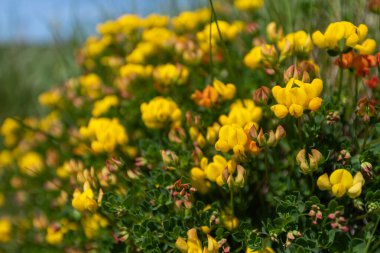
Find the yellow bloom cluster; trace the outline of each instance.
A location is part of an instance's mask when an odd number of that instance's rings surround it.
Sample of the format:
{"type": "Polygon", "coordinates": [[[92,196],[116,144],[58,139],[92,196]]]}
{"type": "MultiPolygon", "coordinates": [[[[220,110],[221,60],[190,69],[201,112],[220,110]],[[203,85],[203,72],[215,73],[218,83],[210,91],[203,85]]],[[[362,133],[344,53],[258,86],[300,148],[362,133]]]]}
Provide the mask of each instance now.
{"type": "Polygon", "coordinates": [[[82,220],[82,225],[84,229],[85,234],[88,239],[92,239],[98,234],[100,229],[108,226],[108,221],[104,217],[97,213],[90,215],[86,215],[82,220]]]}
{"type": "Polygon", "coordinates": [[[205,52],[208,53],[210,50],[210,43],[214,52],[218,47],[218,43],[220,40],[219,30],[223,40],[228,41],[235,39],[242,30],[244,26],[243,22],[236,21],[230,25],[227,21],[218,20],[218,23],[214,22],[205,26],[203,30],[197,33],[197,39],[199,43],[199,47],[205,52]],[[210,39],[210,32],[211,34],[211,42],[210,39]],[[211,28],[211,33],[210,31],[211,28]]]}
{"type": "Polygon", "coordinates": [[[232,125],[225,125],[220,128],[218,141],[215,144],[215,149],[224,153],[228,152],[229,150],[233,150],[234,154],[239,156],[244,154],[245,152],[245,146],[248,142],[248,138],[246,133],[241,126],[234,124],[232,125]]]}
{"type": "Polygon", "coordinates": [[[176,103],[170,99],[168,99],[161,97],[156,97],[148,102],[150,103],[145,103],[141,104],[140,108],[142,115],[142,119],[145,125],[149,128],[153,128],[155,129],[162,128],[169,124],[173,127],[177,127],[181,125],[181,111],[178,107],[176,103]]]}
{"type": "Polygon", "coordinates": [[[59,91],[55,89],[53,89],[53,90],[45,92],[39,95],[38,100],[41,105],[48,106],[56,106],[59,102],[61,98],[61,95],[59,91]]]}
{"type": "Polygon", "coordinates": [[[313,33],[312,37],[314,44],[320,48],[326,48],[342,52],[345,48],[340,48],[342,40],[344,46],[355,49],[359,52],[359,54],[365,55],[373,53],[376,47],[376,41],[372,39],[364,39],[367,35],[368,31],[368,27],[362,23],[358,27],[347,21],[342,21],[329,24],[324,34],[319,31],[313,33]]]}
{"type": "Polygon", "coordinates": [[[111,119],[107,118],[91,118],[89,122],[87,127],[81,127],[80,132],[81,136],[91,139],[91,149],[96,153],[106,152],[110,153],[114,151],[117,145],[123,145],[128,141],[128,137],[124,128],[119,122],[119,119],[115,118],[111,119]]]}
{"type": "Polygon", "coordinates": [[[77,210],[81,212],[83,212],[87,210],[91,212],[95,212],[98,207],[98,205],[95,199],[94,198],[94,194],[91,188],[90,187],[85,185],[86,186],[83,192],[82,192],[78,189],[75,190],[73,195],[72,206],[77,210]]]}
{"type": "Polygon", "coordinates": [[[262,7],[264,3],[264,0],[234,0],[234,4],[237,9],[245,11],[250,10],[254,10],[258,9],[262,7]]]}
{"type": "Polygon", "coordinates": [[[303,30],[288,34],[285,37],[278,41],[277,45],[282,55],[304,54],[309,54],[312,49],[313,46],[312,41],[310,35],[305,32],[306,31],[301,31],[303,30]]]}
{"type": "Polygon", "coordinates": [[[153,74],[154,80],[159,84],[163,86],[169,86],[175,84],[182,85],[180,84],[185,84],[187,80],[189,75],[189,71],[188,68],[182,65],[175,65],[171,64],[167,63],[169,64],[161,65],[158,66],[154,69],[153,74]]]}
{"type": "Polygon", "coordinates": [[[18,159],[18,165],[21,170],[21,172],[27,175],[31,176],[35,176],[39,173],[41,172],[44,167],[43,159],[42,159],[41,155],[33,151],[30,151],[23,155],[18,159]]]}
{"type": "Polygon", "coordinates": [[[107,96],[102,99],[95,102],[94,105],[92,112],[92,116],[97,117],[109,111],[110,108],[118,105],[119,103],[118,97],[114,95],[111,95],[107,96]]]}
{"type": "Polygon", "coordinates": [[[270,65],[272,63],[276,62],[278,57],[277,51],[274,45],[267,44],[263,44],[263,45],[256,46],[251,49],[245,56],[243,60],[244,64],[248,67],[254,69],[259,67],[263,65],[266,66],[270,65]]]}
{"type": "Polygon", "coordinates": [[[271,107],[271,110],[275,113],[276,117],[281,118],[285,118],[289,112],[293,117],[297,118],[301,116],[305,110],[317,111],[321,105],[322,99],[319,97],[323,89],[323,83],[321,79],[316,78],[310,83],[305,83],[299,80],[296,80],[292,77],[288,82],[285,88],[278,86],[272,87],[272,93],[275,99],[278,104],[271,107]]]}
{"type": "Polygon", "coordinates": [[[317,183],[320,190],[331,190],[333,195],[339,198],[343,196],[347,193],[350,198],[355,198],[360,196],[365,181],[361,172],[357,172],[353,178],[350,172],[345,169],[337,169],[329,177],[327,173],[325,173],[318,178],[317,183]]]}
{"type": "Polygon", "coordinates": [[[178,238],[175,244],[177,249],[182,253],[217,253],[219,248],[217,241],[212,237],[208,234],[207,233],[208,245],[207,247],[202,247],[202,244],[198,237],[197,232],[195,228],[191,228],[193,229],[188,230],[187,235],[188,236],[187,241],[181,237],[178,238]]]}
{"type": "Polygon", "coordinates": [[[204,8],[199,10],[182,12],[177,16],[172,18],[172,25],[175,30],[180,31],[192,31],[197,30],[197,27],[209,21],[210,19],[211,14],[209,9],[208,8],[204,8]]]}
{"type": "Polygon", "coordinates": [[[249,248],[246,249],[246,253],[275,253],[275,252],[272,248],[268,247],[265,247],[267,248],[261,250],[257,250],[255,251],[249,248]]]}
{"type": "Polygon", "coordinates": [[[11,118],[6,118],[1,126],[0,131],[1,134],[4,138],[4,142],[5,146],[9,147],[14,145],[16,143],[17,139],[16,131],[20,128],[19,123],[15,120],[11,118]]]}
{"type": "Polygon", "coordinates": [[[8,218],[0,218],[0,243],[5,243],[10,241],[11,239],[12,225],[8,218]]]}
{"type": "Polygon", "coordinates": [[[262,110],[260,107],[256,106],[253,100],[249,99],[244,99],[246,100],[238,100],[233,103],[230,107],[230,111],[228,115],[221,115],[219,118],[219,122],[223,125],[230,125],[235,124],[244,127],[248,124],[250,125],[255,124],[257,127],[257,123],[260,121],[262,114],[262,110]]]}
{"type": "Polygon", "coordinates": [[[100,90],[102,83],[102,81],[99,76],[93,73],[92,73],[80,77],[79,81],[81,86],[81,93],[91,98],[97,98],[100,94],[100,90]]]}
{"type": "Polygon", "coordinates": [[[153,69],[154,68],[150,65],[148,65],[136,64],[129,63],[124,65],[120,68],[120,76],[123,77],[132,79],[139,78],[145,78],[151,76],[153,69]]]}

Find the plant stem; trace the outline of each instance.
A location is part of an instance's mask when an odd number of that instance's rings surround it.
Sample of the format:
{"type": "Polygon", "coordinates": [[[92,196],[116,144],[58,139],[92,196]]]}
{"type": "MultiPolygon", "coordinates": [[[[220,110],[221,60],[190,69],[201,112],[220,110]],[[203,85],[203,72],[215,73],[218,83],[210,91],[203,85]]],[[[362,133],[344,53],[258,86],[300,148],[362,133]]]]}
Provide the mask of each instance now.
{"type": "MultiPolygon", "coordinates": [[[[342,89],[343,79],[343,68],[341,67],[339,67],[339,73],[338,88],[337,101],[335,102],[340,102],[341,93],[342,89]]],[[[342,56],[340,56],[340,60],[342,60],[342,56]]]]}
{"type": "MultiPolygon", "coordinates": [[[[210,5],[212,13],[220,39],[222,43],[223,49],[224,49],[227,63],[227,68],[228,66],[229,73],[234,81],[238,79],[235,78],[235,75],[232,69],[231,60],[229,56],[227,47],[224,39],[223,38],[221,31],[219,27],[218,21],[214,6],[213,5],[213,1],[211,0],[209,0],[210,5]]],[[[211,26],[210,24],[210,28],[211,30],[211,26]]],[[[210,42],[211,44],[211,41],[210,42]]]]}
{"type": "Polygon", "coordinates": [[[234,217],[234,199],[233,188],[233,184],[231,184],[230,189],[230,199],[231,213],[231,217],[234,217]]]}
{"type": "Polygon", "coordinates": [[[377,229],[377,227],[380,221],[380,214],[377,219],[376,223],[369,239],[367,242],[366,247],[364,253],[367,253],[370,248],[370,245],[374,235],[377,229]]]}

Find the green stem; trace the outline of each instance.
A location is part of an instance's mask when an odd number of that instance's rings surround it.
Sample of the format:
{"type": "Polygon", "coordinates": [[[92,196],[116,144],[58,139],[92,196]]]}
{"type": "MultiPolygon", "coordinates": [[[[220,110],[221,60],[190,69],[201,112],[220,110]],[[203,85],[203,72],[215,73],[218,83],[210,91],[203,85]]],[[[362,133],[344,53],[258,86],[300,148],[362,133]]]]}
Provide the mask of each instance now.
{"type": "Polygon", "coordinates": [[[376,223],[369,239],[367,242],[366,247],[364,253],[367,253],[370,248],[370,245],[374,235],[377,229],[377,227],[380,221],[380,214],[377,219],[376,223]]]}
{"type": "MultiPolygon", "coordinates": [[[[340,102],[341,93],[343,84],[343,68],[341,67],[339,67],[338,87],[337,102],[340,102]]],[[[341,61],[342,60],[342,56],[340,56],[341,61]]]]}
{"type": "MultiPolygon", "coordinates": [[[[221,40],[223,48],[224,49],[227,62],[227,66],[230,73],[234,81],[237,80],[235,77],[234,73],[232,68],[231,61],[226,44],[224,39],[223,38],[221,31],[219,27],[218,21],[215,9],[213,5],[213,1],[211,0],[209,0],[210,5],[212,13],[212,14],[214,17],[215,22],[220,40],[221,40]]],[[[210,28],[211,30],[211,26],[210,24],[210,28]]]]}
{"type": "Polygon", "coordinates": [[[230,189],[230,199],[231,217],[234,217],[234,197],[233,188],[233,184],[232,182],[230,189]]]}

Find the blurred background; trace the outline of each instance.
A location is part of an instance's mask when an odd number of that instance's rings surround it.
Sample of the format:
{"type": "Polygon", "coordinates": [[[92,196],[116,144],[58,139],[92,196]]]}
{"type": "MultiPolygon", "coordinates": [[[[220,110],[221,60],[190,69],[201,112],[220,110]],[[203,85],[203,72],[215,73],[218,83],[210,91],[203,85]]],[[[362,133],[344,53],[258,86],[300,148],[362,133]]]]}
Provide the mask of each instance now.
{"type": "Polygon", "coordinates": [[[155,12],[172,16],[177,14],[181,11],[195,9],[207,5],[207,0],[16,0],[0,0],[0,123],[4,117],[13,115],[25,116],[31,113],[38,113],[37,102],[37,97],[40,92],[60,83],[77,74],[79,70],[75,63],[75,50],[83,43],[87,36],[96,33],[96,24],[109,19],[114,19],[125,13],[134,13],[145,16],[155,12]]]}

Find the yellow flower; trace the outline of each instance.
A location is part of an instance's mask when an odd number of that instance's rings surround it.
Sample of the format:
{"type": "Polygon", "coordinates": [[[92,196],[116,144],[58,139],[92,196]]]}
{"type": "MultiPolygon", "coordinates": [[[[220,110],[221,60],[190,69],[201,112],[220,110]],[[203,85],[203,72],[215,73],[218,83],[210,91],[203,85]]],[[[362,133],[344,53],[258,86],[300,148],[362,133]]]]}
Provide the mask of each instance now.
{"type": "Polygon", "coordinates": [[[81,93],[91,98],[97,98],[100,94],[100,90],[102,83],[102,81],[99,76],[93,73],[92,73],[80,77],[79,81],[81,86],[81,93]]]}
{"type": "Polygon", "coordinates": [[[55,245],[59,244],[63,239],[64,234],[60,228],[59,227],[49,226],[47,229],[47,233],[45,237],[45,239],[48,244],[55,245]]]}
{"type": "Polygon", "coordinates": [[[144,123],[148,128],[152,128],[157,129],[162,128],[171,123],[171,127],[177,127],[181,125],[181,111],[175,102],[169,99],[166,99],[162,97],[156,97],[148,102],[150,103],[145,103],[141,104],[140,108],[142,115],[142,119],[144,123]]]}
{"type": "Polygon", "coordinates": [[[53,90],[45,92],[39,95],[38,100],[41,105],[48,106],[56,106],[59,102],[61,98],[61,95],[59,91],[60,90],[54,89],[53,90]]]}
{"type": "Polygon", "coordinates": [[[237,217],[229,215],[226,215],[224,219],[224,226],[227,230],[231,231],[235,229],[239,226],[239,221],[237,217]]]}
{"type": "Polygon", "coordinates": [[[82,192],[78,189],[75,190],[73,195],[72,206],[77,210],[81,212],[83,212],[87,210],[91,212],[95,212],[98,206],[97,202],[94,198],[94,194],[91,188],[88,187],[82,192]]]}
{"type": "Polygon", "coordinates": [[[337,169],[331,174],[329,178],[326,172],[318,178],[317,183],[320,190],[331,190],[333,195],[339,198],[343,196],[347,193],[349,197],[354,198],[360,196],[362,189],[363,184],[364,186],[364,178],[360,172],[356,173],[355,177],[353,178],[350,172],[344,169],[337,169]]]}
{"type": "Polygon", "coordinates": [[[6,118],[2,124],[1,127],[0,132],[3,137],[4,135],[4,145],[8,147],[15,145],[17,140],[16,132],[19,128],[19,123],[15,120],[11,118],[6,118]]]}
{"type": "Polygon", "coordinates": [[[365,181],[361,172],[357,172],[354,177],[352,186],[348,189],[347,193],[350,198],[354,198],[359,197],[362,191],[362,186],[364,185],[365,181]]]}
{"type": "Polygon", "coordinates": [[[196,188],[201,194],[206,194],[211,186],[211,185],[209,181],[207,181],[206,173],[205,170],[207,169],[208,165],[208,160],[206,157],[202,157],[200,164],[200,167],[195,167],[191,169],[190,173],[190,177],[192,186],[196,188]]]}
{"type": "Polygon", "coordinates": [[[366,39],[362,44],[358,44],[354,46],[354,49],[356,49],[360,55],[367,55],[371,54],[375,51],[376,47],[376,41],[372,39],[366,39]]]}
{"type": "Polygon", "coordinates": [[[145,78],[150,76],[153,70],[153,67],[150,65],[144,66],[146,65],[127,63],[129,64],[123,65],[120,69],[120,76],[123,77],[132,79],[139,78],[145,78]]]}
{"type": "Polygon", "coordinates": [[[44,167],[44,164],[42,158],[38,153],[31,151],[21,156],[18,160],[18,165],[22,173],[26,174],[30,176],[34,176],[41,172],[44,167]]]}
{"type": "Polygon", "coordinates": [[[233,125],[226,125],[222,127],[221,128],[219,132],[219,138],[215,145],[215,149],[224,153],[225,153],[232,149],[235,155],[240,155],[244,154],[245,148],[246,143],[247,145],[248,138],[243,128],[235,124],[233,125]]]}
{"type": "Polygon", "coordinates": [[[318,186],[320,190],[330,190],[331,188],[331,186],[328,174],[326,173],[325,173],[319,177],[317,181],[317,186],[318,186]]]}
{"type": "Polygon", "coordinates": [[[187,235],[188,237],[187,242],[184,238],[180,237],[177,240],[175,244],[176,248],[182,253],[217,253],[219,248],[217,241],[212,237],[209,235],[207,235],[207,241],[208,239],[207,247],[202,248],[202,244],[197,235],[197,232],[195,228],[191,228],[193,229],[188,230],[187,235]]]}
{"type": "Polygon", "coordinates": [[[8,150],[4,150],[0,152],[0,168],[5,168],[11,165],[13,161],[13,157],[11,152],[8,150]]]}
{"type": "Polygon", "coordinates": [[[223,100],[231,100],[235,95],[236,91],[236,87],[232,84],[231,83],[225,84],[220,81],[215,79],[213,83],[213,86],[222,99],[223,100]]]}
{"type": "Polygon", "coordinates": [[[202,31],[197,33],[196,35],[199,45],[203,52],[209,53],[210,49],[210,43],[214,52],[218,50],[218,43],[220,42],[220,38],[219,31],[224,41],[230,41],[235,39],[242,30],[244,26],[242,22],[237,21],[231,24],[225,21],[218,20],[216,24],[215,20],[212,24],[207,24],[202,31]],[[210,32],[212,37],[210,39],[210,32]],[[211,32],[210,31],[211,28],[211,32]]]}
{"type": "Polygon", "coordinates": [[[215,155],[213,158],[213,162],[209,163],[205,169],[206,178],[213,182],[215,182],[220,186],[221,186],[225,183],[223,179],[223,173],[224,169],[228,169],[229,174],[233,174],[236,168],[236,163],[233,159],[228,161],[223,157],[219,155],[215,155]]]}
{"type": "Polygon", "coordinates": [[[275,252],[272,248],[268,247],[264,248],[266,249],[260,250],[255,251],[249,248],[246,249],[246,253],[275,253],[275,252]]]}
{"type": "Polygon", "coordinates": [[[84,216],[84,217],[82,220],[82,224],[85,234],[88,239],[92,239],[98,235],[100,229],[105,227],[108,226],[108,221],[102,216],[96,213],[95,214],[89,215],[84,216]]]}
{"type": "Polygon", "coordinates": [[[254,10],[258,9],[262,7],[264,3],[264,0],[235,0],[234,3],[235,7],[240,10],[246,11],[250,10],[254,10]]]}
{"type": "Polygon", "coordinates": [[[262,114],[262,110],[260,107],[256,106],[253,100],[249,99],[244,99],[246,100],[236,100],[230,107],[230,111],[228,115],[221,115],[219,118],[219,122],[223,125],[228,125],[235,124],[240,126],[243,127],[247,125],[247,123],[256,123],[260,121],[262,114]]]}
{"type": "Polygon", "coordinates": [[[288,82],[285,88],[278,86],[272,87],[272,93],[274,97],[278,104],[271,107],[271,110],[275,113],[276,117],[280,118],[284,118],[289,113],[293,116],[297,118],[302,115],[304,110],[309,110],[314,111],[318,110],[323,100],[319,97],[323,89],[323,84],[321,79],[316,78],[310,83],[305,83],[299,80],[296,80],[292,77],[288,82]]]}
{"type": "Polygon", "coordinates": [[[274,46],[275,45],[264,44],[263,45],[257,46],[256,46],[249,51],[245,56],[243,60],[244,64],[248,67],[252,69],[258,68],[259,67],[263,65],[266,66],[270,65],[278,60],[277,52],[274,46]]]}
{"type": "Polygon", "coordinates": [[[192,12],[188,11],[182,12],[177,16],[171,19],[172,23],[172,24],[175,30],[180,31],[186,31],[190,32],[196,30],[198,26],[205,23],[209,21],[211,14],[209,9],[207,8],[203,8],[192,12]]]}
{"type": "Polygon", "coordinates": [[[324,34],[319,31],[313,32],[312,39],[314,44],[320,48],[326,48],[339,51],[343,51],[343,48],[339,48],[340,44],[340,41],[343,41],[345,46],[353,48],[358,50],[360,54],[371,54],[375,50],[376,44],[375,40],[370,39],[364,40],[367,35],[368,31],[368,27],[366,25],[362,24],[357,27],[351,23],[346,21],[331,23],[327,28],[324,34]]]}
{"type": "Polygon", "coordinates": [[[119,103],[118,97],[114,95],[111,95],[107,96],[102,99],[95,102],[94,105],[92,112],[93,117],[97,117],[107,112],[108,112],[109,109],[114,106],[117,106],[119,103]]]}
{"type": "Polygon", "coordinates": [[[278,41],[277,45],[282,55],[286,56],[291,55],[295,53],[298,54],[309,54],[313,46],[312,41],[309,34],[308,34],[304,31],[301,30],[294,33],[287,34],[284,38],[278,41]]]}
{"type": "Polygon", "coordinates": [[[91,148],[95,153],[99,153],[106,152],[110,153],[114,151],[117,145],[122,145],[128,142],[128,137],[124,128],[119,122],[117,118],[110,119],[106,118],[91,118],[87,127],[81,127],[80,132],[81,136],[91,139],[91,148]]]}
{"type": "Polygon", "coordinates": [[[189,71],[186,67],[181,65],[165,64],[166,65],[161,65],[156,67],[153,72],[153,76],[155,81],[159,84],[163,86],[168,86],[176,84],[179,85],[185,84],[187,80],[189,75],[189,71]]]}
{"type": "Polygon", "coordinates": [[[0,243],[4,243],[9,242],[11,238],[12,226],[10,222],[7,218],[0,218],[0,243]]]}
{"type": "Polygon", "coordinates": [[[153,14],[151,14],[144,19],[142,20],[141,25],[142,27],[147,28],[160,27],[166,27],[169,21],[169,17],[165,15],[153,14]]]}

